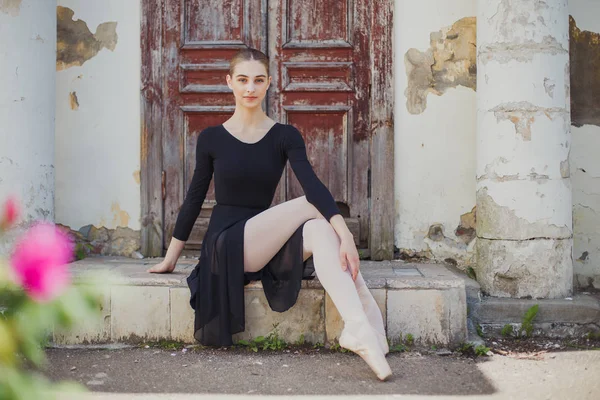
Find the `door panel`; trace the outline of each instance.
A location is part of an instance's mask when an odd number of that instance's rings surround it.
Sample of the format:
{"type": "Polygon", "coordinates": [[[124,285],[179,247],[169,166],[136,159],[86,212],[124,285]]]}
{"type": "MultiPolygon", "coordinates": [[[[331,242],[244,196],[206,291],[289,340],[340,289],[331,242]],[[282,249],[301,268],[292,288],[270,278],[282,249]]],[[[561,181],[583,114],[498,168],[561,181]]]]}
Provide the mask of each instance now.
{"type": "MultiPolygon", "coordinates": [[[[269,109],[274,118],[295,125],[302,133],[306,141],[308,156],[319,178],[327,185],[347,220],[356,232],[356,239],[363,246],[367,245],[369,214],[368,210],[369,120],[369,42],[368,38],[369,22],[369,2],[365,0],[315,0],[311,1],[295,0],[270,0],[268,22],[271,66],[274,82],[269,98],[269,109]]],[[[277,200],[282,201],[302,195],[301,187],[289,167],[286,172],[285,187],[280,188],[277,200]]]]}
{"type": "Polygon", "coordinates": [[[306,1],[302,0],[283,0],[282,8],[283,14],[282,26],[284,35],[283,48],[338,47],[352,47],[351,40],[353,27],[352,10],[352,0],[323,1],[319,0],[306,1]]]}
{"type": "MultiPolygon", "coordinates": [[[[351,132],[352,110],[348,107],[327,107],[319,108],[307,106],[288,106],[284,108],[289,123],[295,126],[303,133],[306,143],[308,157],[316,173],[328,188],[337,202],[348,203],[348,153],[347,148],[349,131],[351,132]]],[[[293,173],[287,173],[287,198],[294,198],[304,195],[303,191],[298,181],[293,173]]]]}

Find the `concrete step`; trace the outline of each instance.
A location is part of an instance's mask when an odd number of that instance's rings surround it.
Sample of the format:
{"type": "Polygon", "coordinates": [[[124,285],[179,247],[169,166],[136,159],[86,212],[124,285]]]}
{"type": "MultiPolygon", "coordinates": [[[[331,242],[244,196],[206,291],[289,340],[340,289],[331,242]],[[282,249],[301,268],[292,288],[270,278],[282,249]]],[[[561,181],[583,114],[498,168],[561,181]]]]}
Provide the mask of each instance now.
{"type": "Polygon", "coordinates": [[[519,328],[527,311],[533,306],[538,305],[538,312],[532,322],[534,336],[563,338],[574,337],[600,332],[600,291],[575,291],[572,296],[556,299],[523,299],[491,297],[484,295],[481,291],[479,283],[450,265],[449,270],[455,273],[457,277],[464,280],[467,299],[467,325],[469,329],[469,342],[475,343],[482,340],[476,333],[478,327],[486,338],[502,337],[502,330],[507,324],[512,325],[515,330],[519,328]]]}
{"type": "Polygon", "coordinates": [[[505,325],[509,324],[516,328],[520,326],[526,311],[535,305],[538,305],[538,312],[532,322],[534,329],[533,334],[542,336],[555,337],[577,337],[592,332],[600,332],[600,295],[586,292],[579,292],[570,297],[562,299],[522,299],[482,297],[480,301],[469,305],[469,317],[476,323],[480,325],[486,336],[495,337],[500,337],[502,329],[505,325]]]}
{"type": "MultiPolygon", "coordinates": [[[[103,288],[102,320],[88,322],[71,332],[54,332],[54,344],[63,345],[168,340],[193,343],[193,311],[189,305],[189,292],[185,279],[198,261],[193,259],[182,259],[173,274],[158,275],[145,272],[148,267],[160,261],[156,259],[137,260],[117,257],[92,257],[71,264],[76,283],[81,281],[87,272],[109,272],[112,276],[103,288]]],[[[450,346],[457,345],[467,340],[465,281],[442,265],[405,263],[401,261],[379,262],[361,261],[361,271],[384,316],[388,338],[394,341],[411,333],[417,343],[450,346]]],[[[245,288],[246,330],[234,337],[234,341],[268,335],[276,326],[277,334],[287,342],[294,343],[303,335],[308,343],[328,343],[338,338],[343,325],[337,310],[317,279],[304,281],[296,305],[282,314],[270,310],[260,283],[252,283],[245,288]]]]}

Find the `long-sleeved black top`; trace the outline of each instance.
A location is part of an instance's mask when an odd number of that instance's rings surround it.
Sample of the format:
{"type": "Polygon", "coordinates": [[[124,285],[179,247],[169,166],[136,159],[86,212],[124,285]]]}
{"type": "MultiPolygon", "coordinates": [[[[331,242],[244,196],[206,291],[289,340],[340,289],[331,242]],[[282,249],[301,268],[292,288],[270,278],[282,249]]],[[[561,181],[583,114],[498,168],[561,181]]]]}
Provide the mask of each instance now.
{"type": "Polygon", "coordinates": [[[311,165],[307,158],[305,143],[299,131],[294,126],[276,123],[261,140],[255,143],[242,142],[231,134],[221,125],[203,130],[198,137],[196,149],[196,164],[192,180],[184,202],[179,212],[173,234],[176,239],[187,241],[205,198],[212,177],[214,172],[215,195],[217,204],[249,208],[266,209],[270,206],[287,160],[288,160],[305,193],[307,200],[316,207],[327,220],[340,212],[330,192],[315,174],[311,165]]]}

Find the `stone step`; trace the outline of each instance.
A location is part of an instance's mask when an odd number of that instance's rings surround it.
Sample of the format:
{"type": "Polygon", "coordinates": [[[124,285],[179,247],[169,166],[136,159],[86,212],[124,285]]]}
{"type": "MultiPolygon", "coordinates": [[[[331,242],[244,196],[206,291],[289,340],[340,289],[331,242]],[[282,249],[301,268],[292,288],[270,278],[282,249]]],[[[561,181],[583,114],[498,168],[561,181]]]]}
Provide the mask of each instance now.
{"type": "Polygon", "coordinates": [[[467,325],[469,329],[469,342],[474,343],[482,341],[477,332],[481,332],[485,338],[499,338],[503,336],[502,331],[507,325],[511,325],[516,331],[521,326],[524,316],[531,307],[538,305],[538,311],[532,321],[534,336],[565,338],[574,337],[600,332],[600,292],[594,291],[587,292],[583,290],[575,291],[570,297],[554,299],[509,298],[491,297],[482,293],[479,283],[461,272],[453,266],[448,267],[458,277],[464,280],[467,298],[467,325]]]}
{"type": "Polygon", "coordinates": [[[481,301],[470,304],[469,316],[473,321],[481,326],[483,331],[487,336],[496,337],[502,336],[502,329],[508,324],[515,326],[520,326],[524,316],[531,307],[538,305],[538,312],[532,321],[534,329],[533,334],[552,337],[577,337],[592,332],[600,332],[600,294],[581,292],[567,298],[557,299],[522,299],[482,297],[481,301]]]}
{"type": "MultiPolygon", "coordinates": [[[[189,292],[185,279],[198,261],[193,259],[182,259],[173,274],[158,275],[145,272],[148,267],[160,261],[156,259],[137,260],[117,257],[93,257],[70,264],[76,281],[80,283],[87,272],[109,272],[111,277],[103,287],[102,320],[87,322],[71,332],[54,332],[53,339],[56,345],[65,345],[168,340],[194,344],[193,331],[194,314],[189,304],[189,292]]],[[[377,262],[361,261],[361,272],[383,314],[388,338],[394,341],[411,333],[417,343],[451,346],[465,342],[467,337],[465,281],[442,265],[405,263],[401,261],[377,262]]],[[[327,343],[337,339],[343,325],[337,310],[317,279],[304,281],[296,304],[288,311],[280,313],[270,310],[260,283],[253,283],[245,287],[246,330],[234,336],[234,341],[268,335],[276,327],[278,336],[290,343],[297,342],[302,334],[308,343],[327,343]]]]}

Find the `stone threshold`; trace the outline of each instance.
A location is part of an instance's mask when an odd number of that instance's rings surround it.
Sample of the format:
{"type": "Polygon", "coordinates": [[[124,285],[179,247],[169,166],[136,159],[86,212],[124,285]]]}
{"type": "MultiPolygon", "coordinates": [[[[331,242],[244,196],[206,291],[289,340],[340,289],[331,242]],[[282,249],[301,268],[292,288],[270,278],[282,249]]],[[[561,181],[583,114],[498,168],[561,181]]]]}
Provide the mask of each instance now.
{"type": "Polygon", "coordinates": [[[530,308],[537,304],[539,308],[536,316],[533,321],[534,330],[532,336],[541,336],[561,338],[576,337],[593,332],[600,333],[600,293],[596,292],[577,291],[570,297],[554,299],[526,299],[504,298],[486,296],[481,292],[479,283],[463,274],[457,273],[456,269],[448,267],[458,277],[464,280],[467,295],[468,315],[468,326],[474,330],[476,325],[480,326],[483,333],[486,337],[501,337],[502,328],[509,323],[515,328],[520,327],[524,315],[530,308]]]}
{"type": "MultiPolygon", "coordinates": [[[[185,259],[178,262],[175,271],[169,274],[152,274],[145,272],[148,268],[160,262],[163,258],[135,259],[120,257],[90,257],[70,264],[72,273],[76,282],[84,277],[86,273],[96,271],[109,272],[114,274],[110,284],[117,285],[187,287],[186,279],[196,265],[198,261],[194,259],[185,259]]],[[[458,276],[443,265],[437,264],[426,264],[408,263],[401,261],[385,261],[379,262],[362,260],[361,265],[361,272],[369,289],[387,288],[394,289],[429,289],[464,288],[465,284],[458,276]]],[[[311,289],[323,289],[318,279],[314,279],[302,281],[302,288],[311,289]]],[[[261,282],[254,282],[246,286],[246,289],[262,289],[261,282]]]]}
{"type": "MultiPolygon", "coordinates": [[[[120,257],[91,257],[70,264],[76,282],[85,282],[86,273],[109,272],[109,277],[103,281],[102,320],[87,322],[72,332],[54,332],[54,344],[66,345],[170,340],[193,344],[193,311],[189,304],[189,292],[186,282],[187,277],[198,261],[192,258],[180,259],[174,274],[147,274],[146,269],[159,262],[161,258],[135,259],[120,257]]],[[[397,261],[378,262],[361,261],[361,272],[384,317],[388,338],[393,341],[410,334],[420,343],[448,346],[457,345],[467,340],[465,281],[441,264],[420,264],[397,261]]],[[[304,281],[296,305],[284,313],[273,312],[269,307],[259,281],[245,287],[246,330],[234,336],[234,341],[268,335],[274,331],[287,342],[296,343],[302,336],[307,343],[323,343],[336,341],[344,325],[335,307],[323,289],[317,278],[304,281]]]]}
{"type": "Polygon", "coordinates": [[[537,304],[539,308],[536,316],[533,321],[533,335],[559,338],[578,337],[590,333],[600,333],[600,298],[591,294],[578,293],[570,297],[562,299],[521,299],[482,297],[481,301],[474,303],[469,310],[469,318],[475,323],[481,325],[484,335],[494,337],[500,337],[502,329],[505,325],[510,324],[516,328],[520,327],[523,317],[529,308],[537,304]]]}

